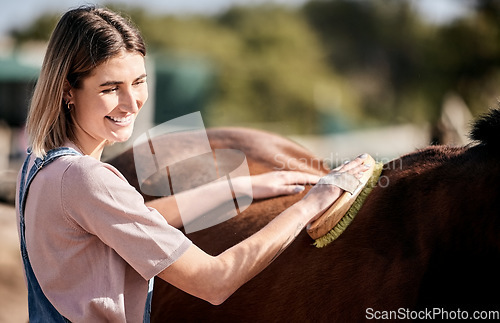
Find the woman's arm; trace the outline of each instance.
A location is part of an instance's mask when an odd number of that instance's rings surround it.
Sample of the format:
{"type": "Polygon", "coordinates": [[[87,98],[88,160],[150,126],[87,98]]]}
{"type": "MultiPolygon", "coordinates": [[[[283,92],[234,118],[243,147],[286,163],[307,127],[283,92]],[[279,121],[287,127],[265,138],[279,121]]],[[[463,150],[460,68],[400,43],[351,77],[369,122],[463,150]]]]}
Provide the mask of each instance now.
{"type": "MultiPolygon", "coordinates": [[[[294,194],[301,192],[305,189],[301,184],[314,184],[319,180],[319,176],[301,172],[289,171],[276,171],[250,177],[252,184],[253,199],[260,199],[283,195],[294,194]]],[[[196,205],[202,205],[205,210],[211,210],[226,202],[223,195],[213,193],[218,191],[222,186],[227,185],[226,182],[214,182],[194,188],[188,191],[180,192],[175,195],[179,198],[186,198],[197,202],[196,205]]],[[[147,206],[155,208],[167,221],[172,226],[179,228],[195,219],[204,213],[204,210],[200,208],[198,213],[191,214],[192,218],[181,217],[177,205],[176,200],[174,196],[169,196],[150,201],[146,203],[147,206]]],[[[248,177],[238,177],[231,180],[236,193],[244,191],[244,187],[248,182],[248,177]]]]}
{"type": "MultiPolygon", "coordinates": [[[[241,286],[260,272],[266,267],[291,244],[304,227],[325,210],[340,196],[343,190],[331,185],[316,185],[304,198],[283,212],[262,229],[250,237],[215,257],[208,255],[196,246],[192,246],[174,263],[162,272],[158,276],[171,284],[188,293],[214,304],[221,304],[225,300],[241,286]]],[[[363,158],[358,158],[352,162],[340,168],[339,171],[347,171],[353,174],[358,174],[366,169],[362,164],[363,158]]]]}

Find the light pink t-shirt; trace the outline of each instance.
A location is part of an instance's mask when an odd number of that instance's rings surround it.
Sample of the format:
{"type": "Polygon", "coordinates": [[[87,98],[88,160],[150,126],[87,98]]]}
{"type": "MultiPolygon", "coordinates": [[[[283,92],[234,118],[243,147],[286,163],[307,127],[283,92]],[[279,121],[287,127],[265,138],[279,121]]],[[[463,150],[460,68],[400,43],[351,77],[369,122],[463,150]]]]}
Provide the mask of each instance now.
{"type": "Polygon", "coordinates": [[[29,189],[25,211],[26,235],[27,250],[32,267],[45,295],[62,315],[74,322],[142,322],[148,287],[148,281],[178,259],[191,246],[191,241],[180,231],[169,225],[156,210],[145,206],[143,198],[114,167],[88,156],[63,156],[43,168],[35,177],[29,189]]]}

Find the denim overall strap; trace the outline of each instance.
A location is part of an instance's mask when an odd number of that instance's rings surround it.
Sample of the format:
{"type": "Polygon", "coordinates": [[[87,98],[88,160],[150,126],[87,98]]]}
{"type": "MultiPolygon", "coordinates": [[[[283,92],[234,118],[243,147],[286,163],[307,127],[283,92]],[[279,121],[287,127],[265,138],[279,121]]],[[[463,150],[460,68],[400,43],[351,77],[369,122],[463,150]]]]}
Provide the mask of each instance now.
{"type": "MultiPolygon", "coordinates": [[[[19,193],[21,252],[27,280],[28,292],[29,318],[29,322],[68,322],[70,321],[60,314],[45,296],[36,278],[30,263],[28,256],[25,237],[25,225],[24,210],[26,202],[26,198],[30,184],[39,170],[46,166],[59,157],[66,155],[82,155],[74,149],[67,147],[61,147],[49,151],[43,159],[37,157],[28,173],[28,167],[32,151],[28,148],[28,154],[22,168],[19,193]]],[[[148,292],[143,319],[144,323],[150,323],[150,317],[154,278],[149,280],[148,288],[148,292]]]]}
{"type": "Polygon", "coordinates": [[[49,164],[57,158],[66,155],[82,155],[73,149],[64,147],[50,150],[44,158],[36,158],[32,167],[28,173],[28,167],[32,151],[28,148],[28,155],[23,165],[20,182],[19,197],[20,231],[21,253],[26,275],[28,292],[29,322],[70,322],[60,314],[45,296],[37,280],[30,263],[27,251],[25,235],[25,225],[24,210],[26,202],[26,198],[30,184],[37,173],[45,166],[49,164]]]}
{"type": "Polygon", "coordinates": [[[153,292],[154,281],[154,277],[150,279],[148,283],[148,293],[145,308],[143,319],[143,322],[145,323],[149,323],[150,321],[151,312],[151,308],[153,292]]]}

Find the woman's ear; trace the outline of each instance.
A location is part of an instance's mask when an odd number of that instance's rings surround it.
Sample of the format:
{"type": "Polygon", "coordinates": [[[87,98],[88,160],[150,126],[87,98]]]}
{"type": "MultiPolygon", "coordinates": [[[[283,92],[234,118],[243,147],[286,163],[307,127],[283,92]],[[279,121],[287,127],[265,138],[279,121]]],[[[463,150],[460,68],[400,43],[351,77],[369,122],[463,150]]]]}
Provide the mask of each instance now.
{"type": "Polygon", "coordinates": [[[72,88],[68,80],[65,80],[63,86],[63,98],[65,102],[70,103],[71,98],[72,100],[72,96],[71,92],[72,88]]]}

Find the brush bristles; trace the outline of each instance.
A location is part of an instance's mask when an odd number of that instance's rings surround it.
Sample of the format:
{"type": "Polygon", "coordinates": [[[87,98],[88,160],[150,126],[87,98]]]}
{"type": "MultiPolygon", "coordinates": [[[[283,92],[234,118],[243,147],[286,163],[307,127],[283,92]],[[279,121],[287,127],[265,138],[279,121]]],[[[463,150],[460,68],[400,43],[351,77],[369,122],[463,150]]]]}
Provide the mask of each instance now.
{"type": "Polygon", "coordinates": [[[346,229],[351,223],[361,208],[364,202],[373,189],[377,184],[380,176],[383,169],[383,163],[375,163],[374,170],[372,175],[352,205],[346,213],[341,219],[328,233],[321,237],[315,240],[314,245],[318,248],[322,248],[326,246],[338,238],[346,229]]]}

